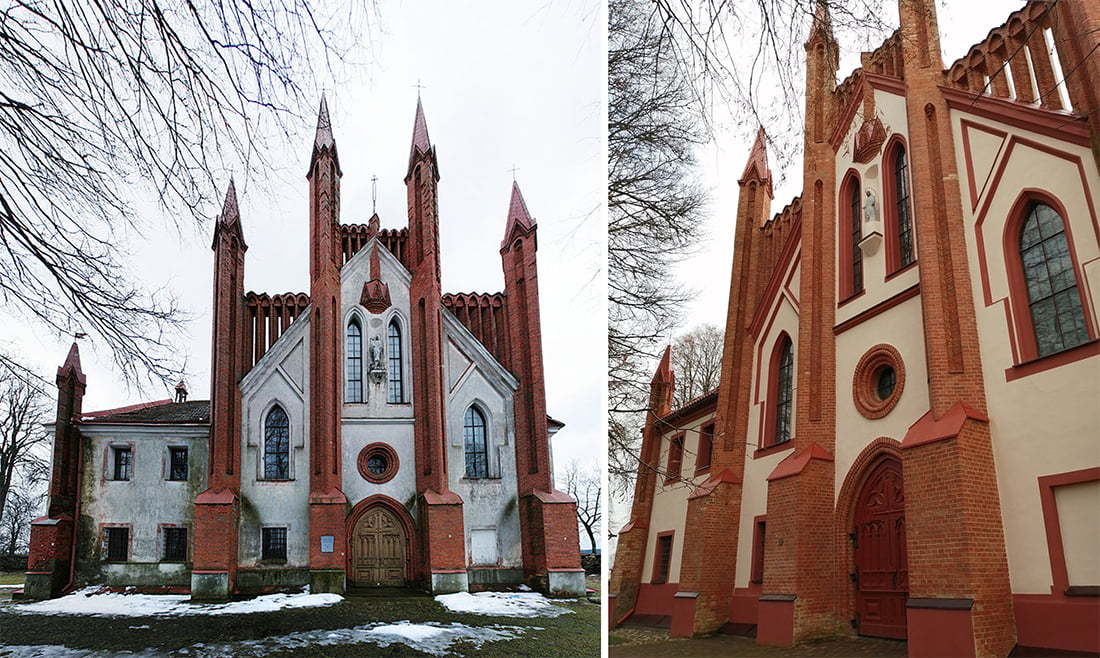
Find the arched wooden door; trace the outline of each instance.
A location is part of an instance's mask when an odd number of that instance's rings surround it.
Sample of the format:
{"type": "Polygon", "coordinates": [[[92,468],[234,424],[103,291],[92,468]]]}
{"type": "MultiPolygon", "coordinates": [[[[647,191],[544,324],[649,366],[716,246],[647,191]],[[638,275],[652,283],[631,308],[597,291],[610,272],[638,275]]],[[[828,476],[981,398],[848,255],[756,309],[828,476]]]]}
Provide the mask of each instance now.
{"type": "Polygon", "coordinates": [[[888,458],[875,467],[859,495],[855,512],[855,543],[857,626],[859,634],[900,639],[906,639],[906,603],[908,595],[908,573],[907,569],[903,485],[901,464],[888,458]]]}
{"type": "Polygon", "coordinates": [[[351,577],[353,586],[368,587],[401,586],[405,584],[407,561],[406,537],[402,525],[392,512],[384,507],[378,505],[364,513],[356,524],[351,537],[351,577]]]}

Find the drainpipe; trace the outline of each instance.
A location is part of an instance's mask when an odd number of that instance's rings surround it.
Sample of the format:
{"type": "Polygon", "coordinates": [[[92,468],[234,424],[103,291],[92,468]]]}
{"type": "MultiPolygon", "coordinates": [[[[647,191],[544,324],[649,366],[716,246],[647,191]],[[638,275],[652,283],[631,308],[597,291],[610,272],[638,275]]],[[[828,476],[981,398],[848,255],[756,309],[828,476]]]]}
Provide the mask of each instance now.
{"type": "Polygon", "coordinates": [[[68,581],[60,592],[67,592],[72,588],[75,571],[75,559],[77,547],[77,533],[79,522],[79,515],[82,497],[83,457],[83,437],[78,428],[74,425],[73,429],[77,432],[78,441],[78,462],[76,486],[76,499],[74,507],[74,512],[72,536],[72,545],[70,557],[69,576],[68,581]]]}

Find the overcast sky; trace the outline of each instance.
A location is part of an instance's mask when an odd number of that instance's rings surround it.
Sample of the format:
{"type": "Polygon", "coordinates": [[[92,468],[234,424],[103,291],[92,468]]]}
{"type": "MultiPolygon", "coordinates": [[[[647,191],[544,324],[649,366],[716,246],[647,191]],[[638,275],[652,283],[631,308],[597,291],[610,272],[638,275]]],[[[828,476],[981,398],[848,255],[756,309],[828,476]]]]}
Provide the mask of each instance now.
{"type": "MultiPolygon", "coordinates": [[[[603,413],[606,331],[603,276],[605,232],[605,9],[595,0],[553,2],[380,2],[377,20],[372,18],[372,65],[351,73],[343,84],[324,83],[343,174],[341,221],[364,224],[372,214],[371,176],[377,176],[377,210],[383,227],[407,226],[405,176],[418,90],[440,166],[439,201],[443,292],[494,292],[504,290],[499,245],[505,229],[513,172],[538,227],[538,260],[548,411],[567,425],[553,440],[558,472],[571,458],[596,463],[604,444],[603,413]]],[[[261,292],[308,291],[308,202],[305,176],[316,126],[315,112],[299,129],[282,171],[234,172],[246,242],[245,289],[261,292]]],[[[133,253],[133,274],[151,288],[170,287],[192,318],[179,349],[188,355],[190,398],[209,398],[212,270],[211,222],[200,232],[180,236],[172,230],[154,231],[152,240],[122,245],[133,253]]],[[[168,389],[148,387],[129,391],[113,369],[105,346],[86,340],[79,345],[88,382],[84,410],[96,410],[169,397],[168,389]]],[[[73,338],[43,334],[41,328],[15,324],[2,333],[9,348],[51,382],[73,338]]]]}

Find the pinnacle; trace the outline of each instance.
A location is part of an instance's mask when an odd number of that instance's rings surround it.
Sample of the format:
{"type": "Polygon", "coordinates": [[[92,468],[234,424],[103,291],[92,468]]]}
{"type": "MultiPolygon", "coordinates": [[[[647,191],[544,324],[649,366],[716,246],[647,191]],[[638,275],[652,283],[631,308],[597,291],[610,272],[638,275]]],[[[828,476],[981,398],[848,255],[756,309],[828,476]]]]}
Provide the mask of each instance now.
{"type": "Polygon", "coordinates": [[[827,0],[817,0],[810,34],[807,40],[807,43],[815,41],[819,36],[825,40],[830,42],[834,41],[832,30],[831,19],[828,8],[827,0]]]}
{"type": "Polygon", "coordinates": [[[771,173],[768,164],[766,135],[762,126],[758,130],[748,161],[743,172],[740,180],[745,181],[754,177],[759,180],[771,182],[771,173]]]}
{"type": "Polygon", "coordinates": [[[414,122],[414,127],[412,141],[412,147],[411,156],[418,147],[422,153],[426,153],[431,147],[430,139],[429,137],[421,101],[418,95],[417,105],[414,122]]]}
{"type": "Polygon", "coordinates": [[[81,370],[81,365],[78,344],[74,341],[71,346],[66,359],[62,367],[63,370],[72,367],[79,373],[81,370]]]}
{"type": "Polygon", "coordinates": [[[314,146],[314,150],[326,147],[333,147],[335,146],[326,98],[324,94],[322,94],[319,111],[317,127],[314,146]]]}
{"type": "Polygon", "coordinates": [[[240,218],[233,177],[231,177],[219,222],[226,224],[240,223],[240,218]]]}
{"type": "Polygon", "coordinates": [[[654,375],[653,382],[670,382],[672,379],[672,373],[670,361],[671,357],[671,345],[669,345],[664,352],[658,367],[654,375]]]}
{"type": "Polygon", "coordinates": [[[518,222],[525,228],[530,229],[533,223],[527,208],[523,197],[517,182],[513,181],[508,217],[509,225],[514,221],[518,222]]]}

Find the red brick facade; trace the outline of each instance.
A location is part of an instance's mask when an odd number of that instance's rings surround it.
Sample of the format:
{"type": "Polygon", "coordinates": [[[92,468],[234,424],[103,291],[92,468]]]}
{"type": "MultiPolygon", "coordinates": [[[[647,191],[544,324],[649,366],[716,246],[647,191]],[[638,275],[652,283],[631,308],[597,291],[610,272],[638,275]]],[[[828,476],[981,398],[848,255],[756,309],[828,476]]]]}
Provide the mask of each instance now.
{"type": "MultiPolygon", "coordinates": [[[[1096,94],[1100,78],[1095,56],[1100,13],[1093,3],[1032,1],[947,71],[941,62],[934,1],[900,0],[900,28],[875,52],[862,54],[863,67],[836,85],[838,54],[825,3],[820,3],[807,41],[806,122],[802,195],[770,220],[771,183],[761,130],[741,178],[731,288],[709,478],[692,481],[686,495],[651,478],[664,444],[695,431],[655,397],[650,404],[631,519],[621,533],[609,591],[615,604],[612,625],[637,615],[668,615],[672,636],[752,629],[761,644],[790,645],[880,627],[859,599],[904,600],[899,630],[913,656],[959,655],[1002,656],[1020,645],[1100,651],[1095,623],[1100,607],[1067,581],[1057,512],[1044,511],[1054,579],[1051,596],[1013,591],[1005,502],[1034,498],[1028,482],[1010,482],[1013,496],[1006,496],[997,441],[1012,419],[991,417],[990,387],[1006,402],[1005,383],[1090,358],[1095,362],[1094,300],[1084,288],[1080,294],[1088,342],[1046,357],[1042,364],[1022,363],[1015,341],[1002,348],[981,316],[993,302],[980,233],[977,266],[971,264],[980,183],[958,163],[971,167],[971,153],[957,154],[958,114],[978,104],[982,118],[1098,149],[1096,94]],[[904,484],[902,521],[881,531],[901,548],[891,572],[858,559],[857,501],[876,501],[869,475],[888,460],[904,484]],[[775,349],[788,335],[795,345],[794,415],[790,440],[775,445],[775,349]],[[678,583],[659,583],[642,570],[655,539],[681,523],[678,583]],[[906,156],[914,265],[901,265],[898,175],[891,169],[899,152],[906,156]],[[1036,39],[1030,66],[1015,53],[1030,33],[1050,29],[1062,68],[1059,72],[1036,39]],[[1043,126],[1063,107],[1053,84],[1063,76],[1072,108],[1060,132],[1043,126]],[[1069,624],[1060,639],[1040,629],[1057,608],[1069,624]],[[1017,364],[1003,375],[982,365],[990,356],[1017,364]],[[885,252],[875,255],[882,237],[878,213],[885,213],[885,252]],[[746,543],[767,525],[757,549],[746,543]],[[1043,101],[1034,105],[1031,71],[1043,101]],[[863,197],[877,189],[884,207],[863,197]],[[757,582],[757,561],[762,550],[762,582],[757,582]],[[1001,70],[1010,66],[1013,87],[1001,70]],[[875,591],[881,572],[888,583],[875,591]],[[1091,629],[1082,614],[1092,611],[1091,629]]],[[[993,313],[1010,321],[997,329],[1014,341],[1021,321],[1030,329],[1023,275],[1017,271],[1013,313],[993,313]]],[[[1092,471],[1039,477],[1047,510],[1055,509],[1054,488],[1094,482],[1092,471]]],[[[1086,276],[1071,241],[1081,239],[1093,255],[1098,234],[1079,237],[1086,218],[1071,239],[1069,261],[1080,282],[1086,276]]],[[[1094,435],[1041,437],[1071,455],[1094,435]]],[[[1003,237],[1008,257],[1020,257],[1019,216],[1003,237]]],[[[1080,172],[1085,199],[1098,174],[1095,160],[1080,172]]],[[[1031,194],[1066,218],[1074,211],[1034,190],[1031,194]]],[[[674,378],[662,360],[652,390],[674,378]]],[[[1032,147],[1079,163],[1054,146],[1032,147]]],[[[1090,201],[1080,204],[1098,226],[1090,201]]],[[[1031,566],[1017,561],[1012,578],[1031,566]]]]}

